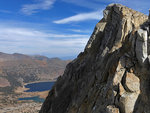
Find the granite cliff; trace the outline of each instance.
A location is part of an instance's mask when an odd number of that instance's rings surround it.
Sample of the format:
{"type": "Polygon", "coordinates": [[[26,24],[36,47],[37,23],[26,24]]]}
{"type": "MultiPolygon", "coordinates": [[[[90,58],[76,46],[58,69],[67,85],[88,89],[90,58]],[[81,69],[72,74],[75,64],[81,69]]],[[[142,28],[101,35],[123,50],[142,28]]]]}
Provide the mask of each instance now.
{"type": "Polygon", "coordinates": [[[40,113],[150,113],[150,53],[150,15],[149,17],[141,13],[119,4],[110,4],[103,12],[104,16],[97,24],[85,48],[84,52],[80,53],[76,59],[67,65],[65,72],[63,76],[59,77],[52,90],[50,91],[48,96],[42,106],[40,113]]]}

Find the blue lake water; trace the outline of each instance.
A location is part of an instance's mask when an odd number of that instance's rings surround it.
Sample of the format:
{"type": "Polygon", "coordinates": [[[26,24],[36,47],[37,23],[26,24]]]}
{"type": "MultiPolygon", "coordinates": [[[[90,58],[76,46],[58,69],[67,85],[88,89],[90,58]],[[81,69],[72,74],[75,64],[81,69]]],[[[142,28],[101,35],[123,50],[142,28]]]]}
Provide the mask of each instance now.
{"type": "Polygon", "coordinates": [[[32,100],[36,102],[44,102],[44,99],[40,98],[38,97],[40,96],[35,96],[33,97],[27,97],[17,99],[19,100],[32,100]]]}
{"type": "MultiPolygon", "coordinates": [[[[43,82],[33,83],[25,85],[26,88],[30,88],[24,92],[40,92],[44,91],[51,90],[51,89],[53,86],[55,82],[53,81],[51,82],[43,82]]],[[[35,96],[31,97],[27,97],[17,99],[19,100],[32,100],[36,102],[44,102],[44,99],[43,99],[38,96],[35,96]]]]}
{"type": "Polygon", "coordinates": [[[55,82],[54,81],[52,82],[43,82],[33,83],[25,85],[26,88],[29,88],[29,90],[24,91],[26,92],[34,92],[38,91],[39,92],[46,91],[51,89],[55,82]]]}

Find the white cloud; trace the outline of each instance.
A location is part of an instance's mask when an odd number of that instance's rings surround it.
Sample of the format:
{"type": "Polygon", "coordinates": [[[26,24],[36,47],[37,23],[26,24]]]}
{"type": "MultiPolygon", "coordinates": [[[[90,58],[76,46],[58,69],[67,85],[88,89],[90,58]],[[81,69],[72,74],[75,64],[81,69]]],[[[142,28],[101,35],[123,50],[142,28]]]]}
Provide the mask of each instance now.
{"type": "Polygon", "coordinates": [[[95,12],[86,13],[82,13],[69,17],[59,20],[53,21],[53,23],[60,24],[64,24],[72,22],[77,22],[87,20],[100,20],[101,17],[102,19],[102,15],[100,14],[103,14],[99,11],[95,11],[95,12]]]}
{"type": "Polygon", "coordinates": [[[0,28],[1,30],[0,31],[0,35],[3,35],[1,34],[6,35],[13,35],[20,36],[33,37],[37,37],[46,38],[50,37],[55,38],[79,38],[77,37],[83,38],[89,36],[87,35],[73,34],[59,34],[47,33],[37,30],[32,29],[20,28],[14,28],[10,27],[12,28],[0,28]]]}
{"type": "Polygon", "coordinates": [[[36,13],[40,10],[47,10],[51,8],[55,1],[56,0],[35,0],[38,2],[31,4],[27,4],[23,5],[22,9],[21,10],[24,14],[29,15],[34,14],[32,13],[36,13]]]}
{"type": "Polygon", "coordinates": [[[100,5],[104,3],[108,0],[104,1],[105,0],[101,1],[103,0],[61,0],[68,3],[73,3],[71,4],[78,5],[79,6],[88,8],[93,9],[100,9],[102,5],[100,5]]]}
{"type": "Polygon", "coordinates": [[[89,38],[89,35],[73,34],[56,34],[48,33],[33,29],[23,28],[4,27],[0,27],[0,52],[13,53],[35,54],[40,54],[51,55],[52,57],[57,56],[65,56],[76,55],[83,50],[89,38]]]}
{"type": "Polygon", "coordinates": [[[91,33],[92,31],[93,30],[89,30],[85,29],[84,30],[78,29],[69,29],[69,31],[72,31],[78,33],[91,33]]]}

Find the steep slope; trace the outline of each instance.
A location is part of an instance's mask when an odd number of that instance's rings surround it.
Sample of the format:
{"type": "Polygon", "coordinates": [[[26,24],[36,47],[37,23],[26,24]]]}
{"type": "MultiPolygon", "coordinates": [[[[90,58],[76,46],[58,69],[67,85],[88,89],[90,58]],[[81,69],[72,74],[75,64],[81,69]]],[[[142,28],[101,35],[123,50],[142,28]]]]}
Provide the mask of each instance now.
{"type": "Polygon", "coordinates": [[[141,13],[126,7],[119,4],[110,4],[104,11],[104,16],[102,20],[96,25],[95,29],[86,46],[84,52],[79,54],[77,58],[68,65],[63,76],[59,78],[43,104],[40,113],[150,113],[150,69],[149,71],[150,63],[150,30],[150,23],[147,16],[141,13]]]}
{"type": "Polygon", "coordinates": [[[54,79],[63,74],[65,68],[69,61],[64,61],[57,58],[49,58],[42,56],[29,56],[21,54],[16,53],[12,54],[0,53],[0,91],[5,92],[13,91],[13,89],[19,86],[22,86],[23,83],[26,83],[36,81],[47,80],[54,79]]]}

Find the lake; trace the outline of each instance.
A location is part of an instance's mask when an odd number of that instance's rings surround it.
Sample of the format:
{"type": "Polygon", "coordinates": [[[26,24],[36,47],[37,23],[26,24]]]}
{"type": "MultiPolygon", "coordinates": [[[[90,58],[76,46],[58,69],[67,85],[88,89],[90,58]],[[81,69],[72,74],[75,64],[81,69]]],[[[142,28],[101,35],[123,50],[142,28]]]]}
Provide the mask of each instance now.
{"type": "MultiPolygon", "coordinates": [[[[40,92],[44,91],[51,90],[51,89],[53,86],[55,82],[56,81],[53,81],[49,82],[42,82],[32,83],[25,85],[26,88],[30,88],[24,92],[40,92]]],[[[17,99],[19,100],[32,100],[36,102],[44,102],[44,99],[39,97],[40,96],[35,96],[31,97],[27,97],[17,99]]]]}
{"type": "Polygon", "coordinates": [[[39,97],[40,96],[36,96],[32,97],[27,97],[17,99],[19,100],[32,100],[36,102],[44,102],[44,99],[39,97]]]}
{"type": "Polygon", "coordinates": [[[27,88],[29,88],[29,90],[24,91],[26,92],[37,92],[38,91],[39,92],[46,91],[51,89],[55,82],[53,81],[51,82],[45,82],[31,83],[24,86],[27,88]]]}

